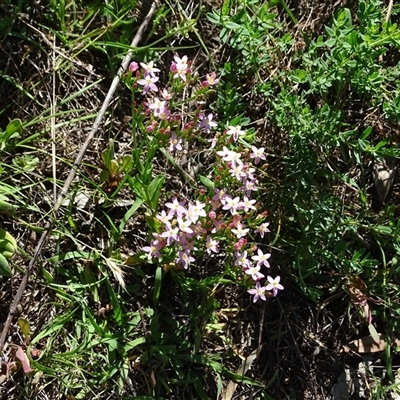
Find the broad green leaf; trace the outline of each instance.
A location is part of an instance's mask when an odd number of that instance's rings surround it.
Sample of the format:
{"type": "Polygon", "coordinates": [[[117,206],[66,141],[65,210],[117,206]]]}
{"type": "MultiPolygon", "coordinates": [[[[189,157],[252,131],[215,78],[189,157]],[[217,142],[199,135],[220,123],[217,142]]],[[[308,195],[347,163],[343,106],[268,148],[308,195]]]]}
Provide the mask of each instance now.
{"type": "Polygon", "coordinates": [[[0,252],[0,276],[10,277],[11,275],[11,270],[7,260],[0,252]]]}
{"type": "Polygon", "coordinates": [[[22,134],[22,123],[20,119],[15,119],[11,121],[10,121],[6,128],[6,133],[8,138],[12,136],[13,134],[17,132],[17,133],[22,134]]]}

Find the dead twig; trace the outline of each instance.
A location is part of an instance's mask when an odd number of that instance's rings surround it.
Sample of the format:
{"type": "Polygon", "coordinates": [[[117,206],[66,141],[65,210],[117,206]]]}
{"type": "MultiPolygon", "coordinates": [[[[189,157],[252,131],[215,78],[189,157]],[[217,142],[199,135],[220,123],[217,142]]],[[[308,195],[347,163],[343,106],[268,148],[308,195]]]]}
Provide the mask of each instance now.
{"type": "MultiPolygon", "coordinates": [[[[89,145],[99,128],[110,102],[113,97],[122,75],[124,74],[131,60],[133,52],[133,48],[137,46],[146,28],[158,5],[158,1],[156,0],[153,3],[148,13],[144,19],[131,43],[132,48],[125,56],[117,73],[113,80],[106,97],[97,117],[78,154],[62,189],[53,210],[55,217],[66,195],[87,150],[89,145]]],[[[24,292],[30,276],[34,268],[48,237],[54,222],[50,219],[47,223],[43,232],[35,249],[33,257],[30,261],[25,274],[11,304],[9,312],[1,333],[0,340],[0,353],[2,353],[7,335],[14,315],[17,307],[24,292]]]]}

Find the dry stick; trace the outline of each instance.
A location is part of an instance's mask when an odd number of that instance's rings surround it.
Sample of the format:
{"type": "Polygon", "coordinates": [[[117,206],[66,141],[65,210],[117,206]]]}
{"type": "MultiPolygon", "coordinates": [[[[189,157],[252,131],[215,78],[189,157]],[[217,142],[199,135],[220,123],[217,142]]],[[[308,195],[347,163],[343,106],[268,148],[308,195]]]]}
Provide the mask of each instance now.
{"type": "MultiPolygon", "coordinates": [[[[57,202],[54,207],[54,215],[56,215],[71,184],[76,174],[76,171],[80,164],[91,141],[98,130],[110,102],[119,83],[121,76],[126,70],[133,54],[133,49],[130,49],[122,62],[117,74],[114,78],[104,102],[94,123],[82,147],[77,156],[59,196],[57,202]]],[[[14,314],[28,282],[31,273],[40,255],[53,224],[51,219],[46,224],[45,228],[35,249],[33,257],[30,262],[16,294],[10,307],[9,313],[3,327],[0,338],[0,355],[3,351],[5,342],[14,314]]],[[[158,4],[157,0],[153,3],[148,13],[139,28],[131,44],[131,48],[136,47],[153,14],[158,4]]]]}

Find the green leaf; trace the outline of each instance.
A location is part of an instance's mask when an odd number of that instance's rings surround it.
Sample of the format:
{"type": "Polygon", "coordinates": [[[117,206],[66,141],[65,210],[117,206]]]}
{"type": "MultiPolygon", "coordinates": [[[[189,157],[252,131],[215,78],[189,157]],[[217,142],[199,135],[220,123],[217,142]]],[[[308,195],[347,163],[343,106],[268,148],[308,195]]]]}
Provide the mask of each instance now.
{"type": "Polygon", "coordinates": [[[193,384],[199,397],[198,398],[202,400],[209,400],[209,396],[206,393],[203,388],[203,386],[199,379],[198,378],[194,380],[193,384]]]}
{"type": "Polygon", "coordinates": [[[236,23],[231,21],[227,21],[225,25],[227,29],[235,30],[241,28],[242,26],[236,23]]]}
{"type": "Polygon", "coordinates": [[[386,234],[388,235],[392,234],[392,229],[390,227],[382,225],[376,225],[372,227],[375,231],[382,234],[386,234]]]}
{"type": "Polygon", "coordinates": [[[327,33],[330,37],[335,37],[335,31],[331,28],[327,26],[325,26],[325,29],[327,33]]]}
{"type": "Polygon", "coordinates": [[[22,134],[22,123],[20,119],[14,119],[7,125],[6,130],[7,138],[9,138],[15,133],[22,134]]]}
{"type": "MultiPolygon", "coordinates": [[[[0,199],[0,211],[12,211],[17,209],[18,207],[9,203],[8,200],[9,199],[5,200],[1,198],[0,199]]],[[[4,197],[5,199],[5,196],[1,196],[4,197]]]]}
{"type": "Polygon", "coordinates": [[[116,322],[118,326],[122,326],[124,322],[124,314],[120,305],[117,295],[113,289],[109,282],[109,280],[106,280],[107,287],[110,297],[113,309],[113,315],[116,322]]]}
{"type": "Polygon", "coordinates": [[[374,326],[371,324],[369,324],[368,327],[368,329],[372,338],[376,344],[379,344],[380,342],[380,337],[374,326]]]}
{"type": "Polygon", "coordinates": [[[215,360],[211,359],[211,357],[200,355],[183,354],[179,354],[175,356],[188,361],[201,364],[206,366],[212,369],[217,373],[221,372],[227,375],[232,379],[234,379],[240,382],[254,386],[262,387],[266,386],[264,384],[252,379],[247,377],[230,371],[219,362],[215,360]]]}
{"type": "Polygon", "coordinates": [[[220,23],[220,16],[214,9],[212,13],[208,13],[207,12],[206,17],[211,23],[219,25],[220,23]]]}
{"type": "Polygon", "coordinates": [[[154,304],[157,304],[159,300],[161,290],[162,278],[162,271],[163,271],[161,266],[158,266],[155,275],[155,281],[153,295],[154,304]]]}
{"type": "Polygon", "coordinates": [[[351,44],[352,48],[355,48],[358,42],[358,35],[356,31],[352,31],[354,32],[350,32],[352,33],[350,34],[348,39],[350,44],[351,44]]]}
{"type": "Polygon", "coordinates": [[[143,200],[137,198],[130,208],[125,214],[122,219],[121,223],[119,224],[118,231],[119,229],[119,234],[122,235],[124,228],[126,224],[135,212],[139,209],[143,202],[143,200]]]}
{"type": "Polygon", "coordinates": [[[71,322],[74,315],[77,311],[77,308],[66,314],[57,316],[48,323],[45,327],[46,328],[41,328],[40,333],[34,337],[31,343],[31,345],[33,345],[39,342],[44,338],[56,332],[57,332],[63,328],[65,324],[69,323],[71,322]]]}
{"type": "Polygon", "coordinates": [[[366,140],[372,132],[372,127],[370,126],[366,128],[363,133],[360,139],[362,140],[366,140]]]}
{"type": "Polygon", "coordinates": [[[27,319],[21,317],[21,318],[18,319],[18,323],[21,329],[22,333],[25,338],[25,339],[29,339],[30,335],[30,326],[28,321],[27,320],[27,319]]]}
{"type": "Polygon", "coordinates": [[[332,39],[328,39],[325,43],[326,46],[328,47],[332,47],[336,44],[337,40],[336,38],[330,38],[332,39]]]}
{"type": "Polygon", "coordinates": [[[106,167],[108,169],[110,168],[110,164],[112,160],[114,157],[114,144],[113,140],[110,140],[108,148],[102,152],[101,156],[106,167]]]}
{"type": "Polygon", "coordinates": [[[213,189],[215,186],[214,182],[212,181],[208,178],[204,176],[200,175],[199,178],[200,182],[205,186],[211,189],[213,189]]]}
{"type": "Polygon", "coordinates": [[[53,263],[57,263],[63,261],[81,258],[79,259],[93,260],[94,258],[95,257],[88,252],[74,251],[73,251],[61,254],[54,256],[48,259],[49,262],[53,263]]]}
{"type": "Polygon", "coordinates": [[[346,65],[350,67],[351,68],[355,68],[357,66],[357,62],[354,60],[348,60],[346,63],[346,65]]]}
{"type": "Polygon", "coordinates": [[[362,248],[356,252],[353,256],[351,260],[353,262],[357,261],[358,260],[366,253],[366,249],[364,248],[362,248]]]}
{"type": "Polygon", "coordinates": [[[11,270],[7,260],[0,252],[0,276],[10,277],[11,275],[11,270]]]}
{"type": "Polygon", "coordinates": [[[343,252],[347,247],[348,246],[348,242],[344,241],[345,240],[341,240],[337,242],[333,250],[333,253],[336,254],[343,252]]]}
{"type": "Polygon", "coordinates": [[[132,156],[128,155],[124,157],[122,162],[120,166],[120,172],[124,172],[129,171],[132,165],[133,161],[133,160],[132,156]]]}
{"type": "Polygon", "coordinates": [[[136,177],[128,177],[128,182],[130,187],[137,196],[144,201],[145,199],[146,201],[146,196],[142,181],[140,180],[139,176],[134,176],[136,177]]]}
{"type": "Polygon", "coordinates": [[[348,8],[344,8],[340,10],[337,16],[337,20],[340,24],[348,27],[352,27],[352,17],[351,12],[348,8]]]}
{"type": "Polygon", "coordinates": [[[125,351],[128,352],[138,346],[142,344],[146,343],[146,339],[145,337],[141,337],[127,343],[124,347],[125,351]]]}
{"type": "Polygon", "coordinates": [[[150,208],[154,211],[156,211],[158,207],[158,203],[164,181],[164,176],[159,176],[155,177],[151,183],[148,190],[150,198],[149,199],[149,204],[150,208]]]}

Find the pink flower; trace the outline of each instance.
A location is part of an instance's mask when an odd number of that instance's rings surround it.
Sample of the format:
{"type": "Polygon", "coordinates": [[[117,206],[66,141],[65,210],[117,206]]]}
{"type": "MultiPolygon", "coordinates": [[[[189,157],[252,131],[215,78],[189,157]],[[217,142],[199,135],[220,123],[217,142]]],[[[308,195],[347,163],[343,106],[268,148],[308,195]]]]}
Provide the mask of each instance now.
{"type": "Polygon", "coordinates": [[[217,84],[219,82],[219,78],[216,78],[216,73],[214,72],[210,73],[212,74],[207,74],[206,77],[205,83],[208,85],[212,86],[217,84]]]}
{"type": "Polygon", "coordinates": [[[192,222],[189,220],[185,220],[179,217],[177,217],[177,221],[181,232],[189,233],[189,234],[193,233],[193,229],[191,227],[192,222]]]}
{"type": "Polygon", "coordinates": [[[167,214],[164,209],[161,213],[156,215],[156,217],[160,222],[164,224],[168,224],[169,222],[173,217],[171,214],[167,214]]]}
{"type": "Polygon", "coordinates": [[[255,231],[255,233],[259,233],[262,239],[263,238],[264,238],[265,233],[271,231],[267,228],[269,225],[269,223],[262,223],[264,224],[260,224],[260,225],[255,231]]]}
{"type": "Polygon", "coordinates": [[[255,179],[254,175],[253,173],[255,172],[255,168],[250,167],[248,164],[245,164],[243,168],[243,170],[245,173],[246,180],[250,180],[250,181],[255,179]]]}
{"type": "Polygon", "coordinates": [[[188,235],[184,234],[179,236],[179,242],[184,250],[193,251],[191,250],[197,251],[198,249],[199,248],[195,247],[195,243],[193,240],[189,240],[192,239],[191,236],[192,235],[188,235]]]}
{"type": "Polygon", "coordinates": [[[187,56],[183,56],[182,58],[177,57],[179,56],[174,56],[175,63],[173,63],[171,67],[171,71],[175,72],[174,76],[172,77],[176,78],[180,77],[183,81],[186,81],[186,75],[188,71],[188,60],[187,56]]]}
{"type": "Polygon", "coordinates": [[[200,114],[199,117],[199,128],[203,128],[205,131],[205,133],[210,133],[211,129],[212,128],[217,126],[217,124],[215,121],[211,121],[213,120],[213,114],[211,113],[207,116],[203,115],[205,114],[200,114]]]}
{"type": "Polygon", "coordinates": [[[261,159],[264,160],[266,159],[264,152],[265,148],[263,147],[258,149],[257,147],[253,146],[250,148],[252,149],[252,153],[250,154],[250,158],[254,159],[254,163],[257,164],[258,164],[261,159]]]}
{"type": "Polygon", "coordinates": [[[249,294],[254,295],[253,302],[255,303],[260,298],[265,301],[266,301],[265,292],[266,288],[262,286],[261,286],[260,282],[256,282],[256,287],[252,289],[249,289],[248,292],[249,294]]]}
{"type": "Polygon", "coordinates": [[[164,88],[161,93],[161,94],[164,99],[165,100],[169,100],[173,97],[174,93],[170,92],[165,88],[164,88]]]}
{"type": "Polygon", "coordinates": [[[207,237],[206,244],[206,250],[208,254],[211,254],[211,252],[217,253],[219,252],[218,245],[219,242],[218,241],[211,238],[212,237],[208,235],[207,237]]]}
{"type": "Polygon", "coordinates": [[[267,276],[267,279],[269,283],[265,288],[265,290],[270,291],[272,291],[274,297],[276,297],[278,290],[284,290],[284,288],[280,283],[280,276],[275,277],[277,278],[272,278],[271,276],[267,276]]]}
{"type": "Polygon", "coordinates": [[[166,107],[162,110],[160,110],[160,114],[159,112],[158,117],[162,120],[167,120],[169,118],[170,114],[170,110],[166,107]]]}
{"type": "Polygon", "coordinates": [[[167,226],[166,224],[166,231],[164,232],[160,235],[161,237],[166,239],[166,241],[167,245],[171,245],[172,242],[178,240],[179,229],[177,228],[172,228],[172,226],[168,224],[167,226]]]}
{"type": "Polygon", "coordinates": [[[206,213],[204,209],[206,205],[202,203],[197,200],[196,199],[196,204],[190,204],[187,211],[187,215],[186,215],[188,219],[195,223],[198,221],[199,217],[205,217],[206,213]]]}
{"type": "Polygon", "coordinates": [[[144,79],[139,79],[137,82],[139,85],[144,86],[143,89],[143,94],[145,94],[150,90],[156,92],[159,90],[155,84],[159,79],[158,77],[152,77],[151,75],[147,75],[144,79]]]}
{"type": "Polygon", "coordinates": [[[204,238],[204,236],[207,232],[207,231],[203,226],[199,220],[193,227],[192,225],[192,227],[194,231],[194,235],[196,235],[196,238],[200,240],[200,239],[204,238]]]}
{"type": "Polygon", "coordinates": [[[247,251],[246,249],[243,253],[237,252],[235,254],[236,258],[235,263],[236,266],[240,266],[244,269],[248,269],[251,265],[251,261],[247,258],[247,251]]]}
{"type": "Polygon", "coordinates": [[[229,210],[233,216],[234,215],[236,214],[238,210],[243,208],[243,204],[240,200],[239,197],[237,197],[233,199],[229,196],[226,196],[225,199],[225,204],[223,207],[224,210],[229,210]]]}
{"type": "Polygon", "coordinates": [[[240,251],[244,245],[245,246],[247,243],[247,239],[245,238],[240,238],[237,243],[234,244],[234,247],[236,251],[240,251]]]}
{"type": "Polygon", "coordinates": [[[151,61],[147,64],[143,63],[140,63],[140,64],[145,71],[145,76],[149,75],[153,77],[155,77],[155,74],[156,72],[160,72],[160,69],[154,67],[154,63],[155,62],[151,61]]]}
{"type": "Polygon", "coordinates": [[[215,188],[214,190],[216,194],[213,196],[212,200],[215,202],[220,202],[221,204],[225,204],[226,202],[225,198],[227,197],[227,190],[225,189],[219,189],[215,188]]]}
{"type": "Polygon", "coordinates": [[[261,249],[257,249],[259,250],[257,251],[258,255],[252,256],[253,261],[257,261],[257,266],[261,267],[263,265],[269,268],[270,266],[269,262],[267,261],[271,256],[271,254],[267,253],[264,254],[261,249]]]}
{"type": "Polygon", "coordinates": [[[162,243],[157,240],[153,239],[155,240],[151,240],[150,245],[151,246],[146,246],[141,249],[149,254],[147,254],[148,260],[150,260],[155,257],[156,258],[161,258],[161,255],[159,251],[160,250],[163,248],[162,243]]]}
{"type": "Polygon", "coordinates": [[[163,113],[166,107],[166,101],[162,101],[155,97],[153,102],[148,105],[149,109],[153,110],[154,114],[156,117],[163,113]]]}
{"type": "Polygon", "coordinates": [[[239,239],[245,236],[246,236],[250,229],[245,229],[245,225],[238,223],[236,227],[236,229],[232,229],[232,231],[236,236],[239,239]]]}
{"type": "Polygon", "coordinates": [[[181,151],[183,150],[182,143],[182,139],[177,137],[176,133],[174,131],[171,136],[169,141],[170,147],[169,145],[169,149],[171,152],[175,150],[181,151]]]}
{"type": "Polygon", "coordinates": [[[240,126],[228,126],[228,130],[225,133],[232,136],[234,141],[237,141],[239,137],[244,135],[247,133],[244,131],[242,131],[240,126]]]}
{"type": "Polygon", "coordinates": [[[243,201],[243,209],[246,213],[247,212],[251,209],[252,210],[256,210],[256,207],[254,205],[256,202],[257,201],[253,199],[251,200],[246,196],[244,196],[243,201]]]}
{"type": "Polygon", "coordinates": [[[183,206],[184,202],[179,202],[175,196],[172,200],[172,204],[171,202],[165,204],[166,207],[170,209],[170,210],[169,214],[174,215],[176,214],[178,217],[182,218],[183,214],[186,214],[187,211],[185,207],[183,206]]]}
{"type": "Polygon", "coordinates": [[[211,149],[215,148],[218,141],[218,137],[216,136],[210,139],[207,139],[208,142],[211,143],[211,149]]]}
{"type": "Polygon", "coordinates": [[[257,281],[263,278],[264,278],[264,276],[263,274],[259,272],[261,268],[260,266],[251,266],[244,272],[247,274],[251,276],[253,280],[257,281]]]}
{"type": "Polygon", "coordinates": [[[223,146],[223,150],[221,151],[217,151],[217,154],[222,157],[223,161],[227,162],[231,162],[233,166],[239,159],[240,161],[241,154],[227,149],[226,146],[223,146]]]}
{"type": "Polygon", "coordinates": [[[244,182],[243,182],[245,186],[243,188],[244,191],[246,191],[247,196],[250,197],[252,192],[254,191],[254,192],[258,191],[258,187],[256,186],[257,182],[258,181],[254,179],[252,180],[247,180],[244,182]]]}
{"type": "Polygon", "coordinates": [[[211,231],[211,233],[215,233],[219,231],[220,230],[223,225],[224,227],[224,222],[223,220],[219,220],[215,219],[211,222],[213,222],[214,227],[211,231]]]}
{"type": "Polygon", "coordinates": [[[184,269],[188,269],[189,263],[196,260],[190,255],[190,251],[189,250],[185,250],[183,251],[179,251],[178,253],[178,257],[176,261],[184,267],[184,269]]]}
{"type": "Polygon", "coordinates": [[[244,170],[244,166],[243,162],[239,159],[234,163],[232,161],[231,166],[231,167],[229,170],[230,174],[240,181],[247,175],[245,171],[244,170]]]}

